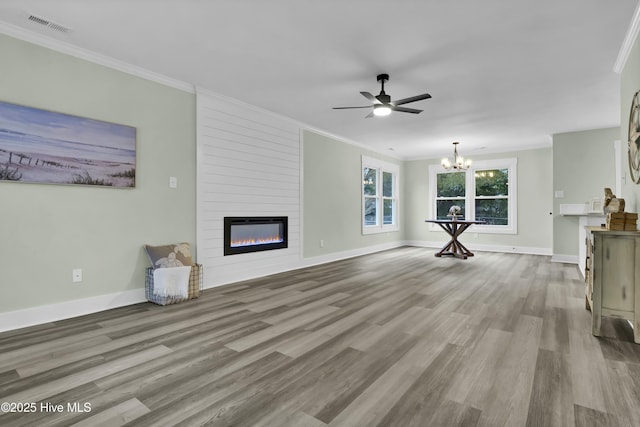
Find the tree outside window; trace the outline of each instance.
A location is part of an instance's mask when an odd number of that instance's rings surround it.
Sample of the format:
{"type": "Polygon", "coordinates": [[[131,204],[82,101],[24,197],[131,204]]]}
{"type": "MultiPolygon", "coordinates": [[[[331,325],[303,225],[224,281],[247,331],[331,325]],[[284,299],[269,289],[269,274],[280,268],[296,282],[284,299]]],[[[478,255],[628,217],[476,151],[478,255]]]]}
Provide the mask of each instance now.
{"type": "Polygon", "coordinates": [[[363,170],[363,184],[364,206],[364,222],[365,226],[373,226],[378,225],[377,218],[378,218],[377,211],[378,200],[377,187],[377,169],[365,167],[363,170]]]}
{"type": "Polygon", "coordinates": [[[462,210],[462,217],[466,220],[481,221],[486,224],[473,226],[476,232],[508,233],[513,234],[517,233],[517,202],[516,197],[517,159],[505,159],[501,160],[479,161],[466,171],[445,171],[438,165],[430,165],[430,182],[432,205],[435,218],[441,220],[451,219],[447,216],[452,205],[458,205],[462,210]]]}
{"type": "Polygon", "coordinates": [[[398,221],[399,193],[398,189],[399,169],[397,165],[376,159],[362,156],[362,200],[363,212],[362,223],[363,227],[362,232],[367,234],[399,230],[398,221]]]}
{"type": "Polygon", "coordinates": [[[389,225],[394,224],[395,220],[395,204],[394,177],[393,173],[384,171],[382,172],[383,178],[382,188],[383,206],[383,225],[389,225]]]}
{"type": "Polygon", "coordinates": [[[451,206],[456,205],[462,209],[461,216],[466,219],[465,212],[466,178],[466,172],[446,172],[437,174],[436,216],[436,219],[448,219],[448,214],[451,206]]]}
{"type": "Polygon", "coordinates": [[[483,221],[490,225],[508,225],[509,201],[509,173],[508,169],[492,169],[488,170],[477,170],[474,172],[475,182],[475,219],[478,221],[483,221]]]}

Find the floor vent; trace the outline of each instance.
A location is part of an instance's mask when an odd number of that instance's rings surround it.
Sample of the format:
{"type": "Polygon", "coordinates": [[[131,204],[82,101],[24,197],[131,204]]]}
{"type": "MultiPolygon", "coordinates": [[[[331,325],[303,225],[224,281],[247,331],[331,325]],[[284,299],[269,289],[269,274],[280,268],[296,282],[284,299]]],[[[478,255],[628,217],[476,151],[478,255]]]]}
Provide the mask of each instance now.
{"type": "Polygon", "coordinates": [[[68,33],[71,32],[71,29],[67,27],[60,24],[54,22],[45,18],[31,14],[28,16],[28,20],[56,31],[64,33],[68,33]]]}

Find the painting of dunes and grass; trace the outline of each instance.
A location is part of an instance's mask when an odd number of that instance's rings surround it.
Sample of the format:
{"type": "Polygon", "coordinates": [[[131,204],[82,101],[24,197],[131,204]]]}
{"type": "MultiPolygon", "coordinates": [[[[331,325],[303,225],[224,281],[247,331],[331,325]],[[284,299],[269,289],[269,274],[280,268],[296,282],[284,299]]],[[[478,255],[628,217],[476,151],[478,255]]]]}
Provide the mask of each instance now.
{"type": "Polygon", "coordinates": [[[36,183],[87,185],[135,188],[136,154],[136,128],[117,124],[13,104],[0,101],[0,181],[36,183]]]}

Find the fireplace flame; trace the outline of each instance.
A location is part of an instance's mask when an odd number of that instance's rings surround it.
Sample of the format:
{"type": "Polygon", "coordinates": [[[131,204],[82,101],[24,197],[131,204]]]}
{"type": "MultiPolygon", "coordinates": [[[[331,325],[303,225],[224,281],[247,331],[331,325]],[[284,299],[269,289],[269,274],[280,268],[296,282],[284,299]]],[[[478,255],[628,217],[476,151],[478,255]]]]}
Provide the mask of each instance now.
{"type": "Polygon", "coordinates": [[[259,245],[267,244],[280,243],[285,240],[280,236],[276,235],[272,236],[260,238],[256,238],[237,240],[233,240],[229,243],[231,247],[237,247],[259,245]]]}

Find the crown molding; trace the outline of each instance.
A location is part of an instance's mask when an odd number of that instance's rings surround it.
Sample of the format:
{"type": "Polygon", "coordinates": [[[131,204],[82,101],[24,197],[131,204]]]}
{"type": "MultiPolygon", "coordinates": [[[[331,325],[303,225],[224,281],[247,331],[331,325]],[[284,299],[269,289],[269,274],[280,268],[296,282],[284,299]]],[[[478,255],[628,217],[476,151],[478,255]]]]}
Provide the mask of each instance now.
{"type": "Polygon", "coordinates": [[[100,65],[104,66],[132,75],[190,93],[196,93],[193,85],[122,61],[84,49],[66,42],[51,38],[35,32],[24,29],[15,25],[0,21],[0,33],[24,41],[34,44],[65,54],[100,65]]]}
{"type": "Polygon", "coordinates": [[[309,131],[338,141],[347,144],[398,160],[409,160],[399,156],[396,152],[391,151],[387,152],[367,146],[358,142],[329,132],[292,118],[248,103],[226,95],[221,94],[201,86],[196,86],[196,97],[200,94],[233,104],[255,111],[272,116],[272,117],[289,122],[303,130],[309,131]]]}
{"type": "Polygon", "coordinates": [[[309,125],[307,125],[303,129],[322,136],[330,138],[346,144],[354,146],[367,151],[398,160],[403,161],[411,160],[411,158],[402,156],[394,151],[388,150],[387,151],[373,147],[368,146],[365,144],[346,138],[340,136],[323,130],[309,125]]]}
{"type": "Polygon", "coordinates": [[[617,74],[621,74],[624,67],[628,59],[631,50],[640,32],[640,1],[639,1],[634,12],[632,19],[625,38],[618,54],[618,56],[613,69],[617,74]]]}

